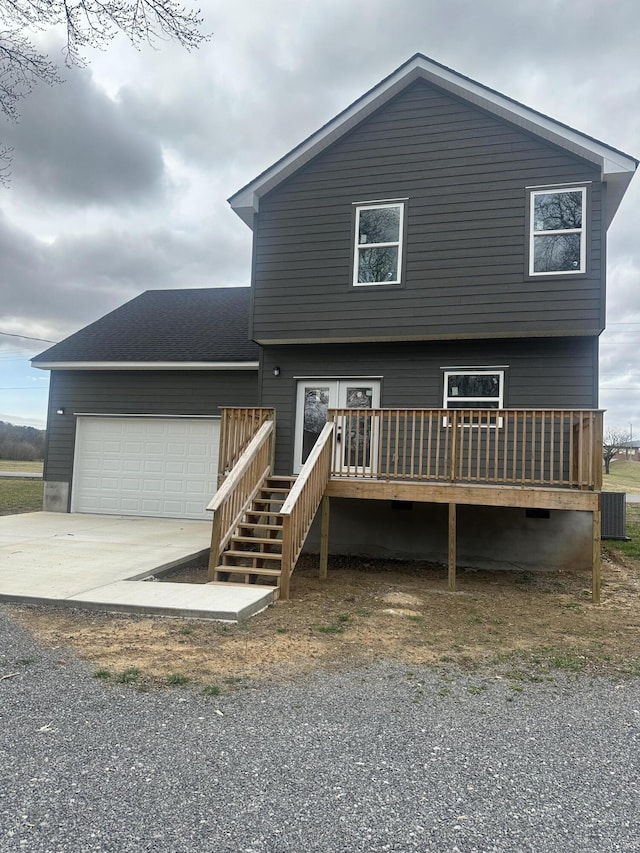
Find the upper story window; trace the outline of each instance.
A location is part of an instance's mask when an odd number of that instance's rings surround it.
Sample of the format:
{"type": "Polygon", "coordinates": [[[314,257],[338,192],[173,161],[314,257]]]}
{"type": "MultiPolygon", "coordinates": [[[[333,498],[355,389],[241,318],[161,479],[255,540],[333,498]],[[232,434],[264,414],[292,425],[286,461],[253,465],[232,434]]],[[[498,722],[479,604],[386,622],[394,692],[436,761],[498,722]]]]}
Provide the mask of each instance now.
{"type": "Polygon", "coordinates": [[[529,275],[584,273],[586,268],[585,231],[584,232],[586,192],[584,186],[558,189],[549,189],[531,192],[530,223],[531,223],[529,269],[529,275]]]}
{"type": "Polygon", "coordinates": [[[400,284],[401,278],[403,222],[404,216],[404,203],[377,203],[356,206],[354,267],[353,282],[355,286],[378,284],[400,284]]]}

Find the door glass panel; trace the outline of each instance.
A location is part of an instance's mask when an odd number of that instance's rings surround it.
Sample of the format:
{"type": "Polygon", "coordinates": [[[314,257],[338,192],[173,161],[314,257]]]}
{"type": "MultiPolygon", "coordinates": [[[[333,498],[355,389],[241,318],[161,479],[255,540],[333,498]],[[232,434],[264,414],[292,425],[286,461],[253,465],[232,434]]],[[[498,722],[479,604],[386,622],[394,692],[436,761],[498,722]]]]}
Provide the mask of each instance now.
{"type": "MultiPolygon", "coordinates": [[[[344,461],[347,467],[369,468],[371,464],[371,443],[372,421],[371,417],[363,413],[355,412],[346,417],[343,433],[344,451],[344,461]]],[[[371,409],[373,392],[371,387],[347,385],[345,389],[345,408],[352,409],[371,409]]]]}
{"type": "Polygon", "coordinates": [[[306,461],[319,435],[327,421],[327,412],[329,404],[329,387],[306,387],[304,391],[303,422],[302,449],[302,464],[306,461]]]}

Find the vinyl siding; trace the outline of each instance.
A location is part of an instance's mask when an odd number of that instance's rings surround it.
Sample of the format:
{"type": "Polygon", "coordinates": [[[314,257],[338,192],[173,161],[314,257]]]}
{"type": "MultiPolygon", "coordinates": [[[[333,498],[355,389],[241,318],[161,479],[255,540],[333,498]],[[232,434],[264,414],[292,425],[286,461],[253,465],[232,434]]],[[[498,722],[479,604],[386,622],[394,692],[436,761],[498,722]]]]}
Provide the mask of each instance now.
{"type": "Polygon", "coordinates": [[[262,394],[261,405],[276,407],[276,468],[279,473],[290,473],[292,466],[297,379],[313,378],[381,377],[381,407],[386,408],[441,408],[443,392],[443,367],[461,367],[508,366],[505,372],[505,408],[535,408],[560,409],[597,407],[597,338],[548,338],[532,340],[455,341],[433,342],[311,346],[305,345],[269,347],[264,350],[262,394]],[[280,376],[274,377],[272,371],[275,365],[280,366],[280,376]]]}
{"type": "Polygon", "coordinates": [[[256,404],[257,392],[257,372],[195,371],[130,371],[52,371],[50,388],[47,435],[48,439],[44,477],[45,481],[71,482],[72,475],[77,413],[155,415],[220,415],[219,406],[252,406],[256,404]],[[56,415],[57,408],[64,408],[65,415],[56,415]]]}
{"type": "Polygon", "coordinates": [[[501,337],[594,334],[603,327],[604,238],[601,214],[602,188],[596,167],[419,81],[411,86],[262,199],[255,225],[253,273],[253,338],[260,342],[346,341],[353,340],[501,337]],[[586,275],[528,277],[527,186],[589,182],[586,275]],[[354,201],[407,198],[405,262],[402,285],[352,287],[354,201]]]}

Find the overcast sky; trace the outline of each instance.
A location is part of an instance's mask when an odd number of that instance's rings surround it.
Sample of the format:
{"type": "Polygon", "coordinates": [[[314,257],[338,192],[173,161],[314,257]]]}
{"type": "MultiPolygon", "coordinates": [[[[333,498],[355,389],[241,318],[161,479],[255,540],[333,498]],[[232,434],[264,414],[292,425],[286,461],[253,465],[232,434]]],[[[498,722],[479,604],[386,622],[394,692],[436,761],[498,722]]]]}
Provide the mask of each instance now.
{"type": "MultiPolygon", "coordinates": [[[[0,123],[0,140],[15,146],[11,188],[0,190],[0,331],[58,341],[147,289],[249,284],[251,232],[231,210],[225,199],[418,51],[474,79],[628,153],[640,158],[640,21],[637,0],[347,0],[253,0],[226,4],[202,1],[206,30],[214,34],[209,44],[190,55],[173,45],[136,52],[121,38],[106,51],[90,55],[90,68],[65,70],[63,86],[38,88],[22,105],[22,120],[15,126],[0,123]]],[[[607,424],[640,431],[640,176],[635,177],[609,233],[608,280],[608,329],[601,338],[601,406],[608,409],[607,424]]],[[[0,335],[0,420],[45,426],[48,373],[30,368],[29,359],[48,345],[0,335]]],[[[60,57],[60,45],[54,32],[42,35],[53,57],[60,57]]]]}

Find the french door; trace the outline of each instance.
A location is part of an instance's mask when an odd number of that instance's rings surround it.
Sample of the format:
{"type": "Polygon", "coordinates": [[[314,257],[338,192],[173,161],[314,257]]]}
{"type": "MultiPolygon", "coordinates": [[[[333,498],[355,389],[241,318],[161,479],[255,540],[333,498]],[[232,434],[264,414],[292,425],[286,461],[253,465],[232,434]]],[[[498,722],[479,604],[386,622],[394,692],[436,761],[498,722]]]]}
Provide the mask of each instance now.
{"type": "Polygon", "coordinates": [[[298,473],[309,455],[319,435],[327,421],[327,413],[330,408],[358,410],[351,414],[336,418],[336,452],[334,460],[334,470],[343,473],[371,473],[375,465],[378,431],[377,418],[366,414],[366,410],[380,407],[380,380],[356,379],[304,380],[298,381],[294,449],[294,473],[298,473]]]}

